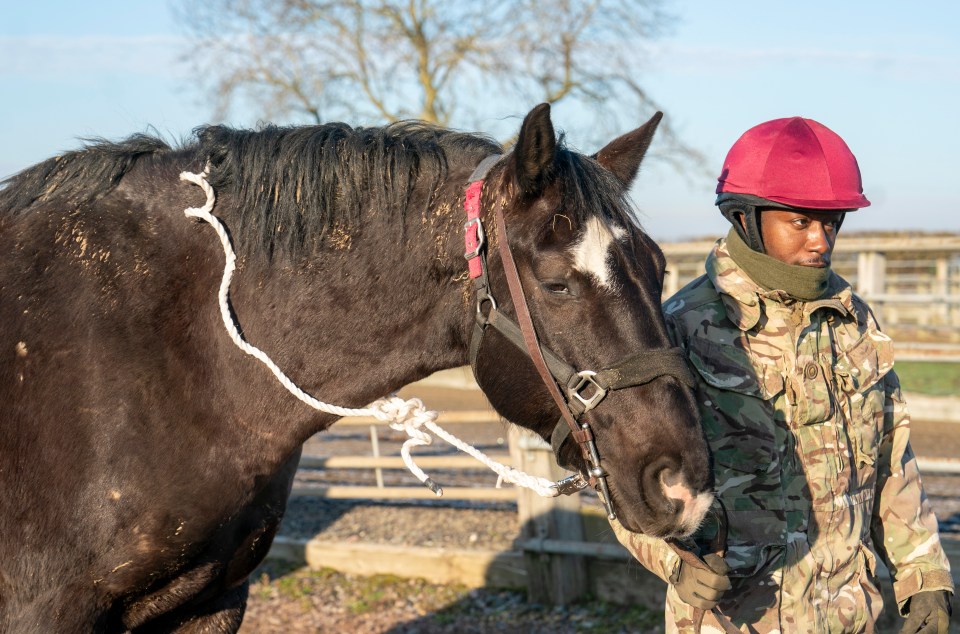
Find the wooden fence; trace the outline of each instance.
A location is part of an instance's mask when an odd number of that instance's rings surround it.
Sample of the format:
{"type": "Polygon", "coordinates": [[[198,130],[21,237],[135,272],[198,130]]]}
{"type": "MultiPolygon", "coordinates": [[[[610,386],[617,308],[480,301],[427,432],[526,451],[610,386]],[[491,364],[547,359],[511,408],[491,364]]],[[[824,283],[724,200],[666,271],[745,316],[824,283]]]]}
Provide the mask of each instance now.
{"type": "MultiPolygon", "coordinates": [[[[436,495],[425,486],[386,486],[382,471],[389,469],[407,471],[400,455],[382,455],[380,437],[386,425],[370,416],[340,419],[336,424],[337,429],[348,427],[369,428],[371,455],[352,455],[324,456],[304,455],[300,462],[301,469],[357,469],[374,470],[376,486],[336,485],[296,485],[291,495],[322,497],[333,499],[436,499],[436,495]]],[[[514,501],[518,498],[513,486],[501,488],[494,486],[458,487],[446,487],[442,482],[444,499],[459,500],[514,501]]],[[[494,476],[484,465],[466,454],[440,455],[417,455],[415,450],[413,454],[417,464],[429,474],[433,469],[484,471],[494,476]]],[[[467,424],[499,424],[499,420],[491,410],[444,411],[436,422],[444,428],[467,424]]],[[[511,454],[501,451],[488,453],[490,458],[505,464],[511,464],[511,454]]]]}
{"type": "MultiPolygon", "coordinates": [[[[518,541],[522,554],[528,593],[532,601],[565,604],[585,596],[590,590],[585,557],[627,560],[630,555],[618,544],[588,542],[584,537],[580,495],[544,498],[529,490],[508,485],[502,487],[487,485],[449,487],[438,477],[445,500],[516,501],[519,517],[520,533],[518,541]]],[[[381,454],[380,434],[384,424],[372,418],[348,418],[337,422],[337,427],[369,427],[371,455],[323,456],[304,455],[300,463],[301,469],[373,469],[376,476],[376,486],[296,484],[292,496],[388,500],[436,499],[436,495],[427,487],[420,485],[386,485],[383,471],[387,469],[406,470],[401,457],[381,454]]],[[[540,439],[516,427],[509,429],[509,454],[501,451],[487,453],[488,457],[531,474],[556,480],[571,474],[557,468],[551,448],[540,439]]],[[[433,468],[448,473],[452,470],[486,471],[488,482],[496,477],[485,465],[467,455],[414,455],[416,463],[429,474],[433,468]]],[[[457,425],[470,424],[500,425],[500,419],[490,410],[475,411],[453,411],[440,414],[437,423],[455,434],[457,425]]],[[[412,474],[406,480],[414,481],[412,474]]]]}
{"type": "MultiPolygon", "coordinates": [[[[915,235],[870,237],[853,234],[843,236],[837,243],[832,265],[835,271],[847,280],[858,294],[870,303],[884,329],[893,332],[899,348],[910,349],[910,356],[927,358],[933,356],[949,356],[951,361],[960,361],[960,235],[915,235]],[[936,344],[932,346],[909,346],[913,344],[936,344]]],[[[712,249],[713,240],[661,244],[667,259],[667,269],[664,286],[664,297],[670,296],[689,281],[702,274],[705,256],[712,249]]]]}
{"type": "MultiPolygon", "coordinates": [[[[512,576],[524,579],[530,599],[540,603],[567,604],[597,590],[597,574],[611,575],[610,569],[597,565],[597,560],[615,562],[631,561],[631,557],[623,547],[612,541],[596,541],[588,538],[585,522],[600,526],[606,521],[602,513],[584,514],[580,495],[544,498],[531,491],[509,485],[500,486],[486,485],[447,487],[440,475],[439,480],[447,500],[498,501],[516,501],[519,518],[520,532],[517,542],[522,562],[510,560],[510,567],[522,566],[523,574],[512,576]]],[[[373,470],[376,475],[376,486],[356,485],[296,484],[291,495],[344,499],[407,500],[437,498],[432,491],[418,483],[407,473],[403,479],[410,484],[387,485],[383,470],[406,470],[399,455],[382,455],[380,435],[385,425],[371,418],[351,418],[336,423],[339,428],[369,428],[371,455],[303,456],[300,469],[320,469],[373,470]]],[[[557,467],[550,446],[538,437],[512,426],[508,434],[509,453],[501,451],[487,453],[490,457],[530,474],[556,480],[570,474],[557,467]]],[[[416,461],[429,475],[434,468],[445,473],[465,471],[485,473],[482,479],[492,483],[495,479],[493,472],[472,457],[460,454],[415,456],[416,461]]],[[[438,424],[456,434],[458,425],[470,424],[500,425],[500,419],[490,410],[444,412],[438,419],[438,424]]],[[[921,460],[921,470],[928,473],[960,475],[960,460],[921,460]]],[[[337,557],[338,545],[324,553],[323,558],[337,557]]]]}

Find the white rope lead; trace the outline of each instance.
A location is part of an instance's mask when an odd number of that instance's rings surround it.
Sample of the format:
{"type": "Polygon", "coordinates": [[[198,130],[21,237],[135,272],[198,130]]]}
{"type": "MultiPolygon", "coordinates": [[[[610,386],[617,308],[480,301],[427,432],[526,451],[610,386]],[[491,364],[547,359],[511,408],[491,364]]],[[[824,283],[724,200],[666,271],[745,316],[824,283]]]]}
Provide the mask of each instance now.
{"type": "Polygon", "coordinates": [[[230,337],[241,350],[262,362],[289,392],[314,409],[340,417],[369,416],[386,423],[393,429],[406,432],[410,437],[402,446],[401,453],[404,463],[411,473],[438,495],[442,495],[442,490],[414,461],[410,453],[411,447],[432,444],[432,437],[421,429],[426,428],[447,442],[481,462],[498,474],[499,479],[530,489],[544,497],[558,496],[558,489],[552,481],[527,474],[493,460],[471,445],[444,430],[436,424],[438,412],[427,410],[420,399],[404,400],[394,396],[380,399],[363,408],[355,409],[336,406],[318,400],[298,387],[263,351],[244,340],[235,323],[229,308],[229,288],[236,265],[236,256],[224,225],[212,213],[215,202],[215,193],[206,178],[206,170],[200,173],[182,172],[179,179],[197,184],[205,192],[207,199],[204,207],[184,209],[185,216],[202,219],[212,226],[219,238],[226,257],[225,268],[218,294],[221,317],[230,337]]]}

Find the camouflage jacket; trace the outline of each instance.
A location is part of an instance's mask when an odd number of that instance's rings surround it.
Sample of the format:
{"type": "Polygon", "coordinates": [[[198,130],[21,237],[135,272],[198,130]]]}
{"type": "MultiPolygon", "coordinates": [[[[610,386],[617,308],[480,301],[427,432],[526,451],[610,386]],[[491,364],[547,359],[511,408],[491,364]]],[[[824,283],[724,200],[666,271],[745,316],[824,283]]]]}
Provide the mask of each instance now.
{"type": "MultiPolygon", "coordinates": [[[[707,439],[713,453],[717,493],[729,513],[727,557],[735,584],[719,607],[739,625],[750,623],[760,632],[854,632],[871,630],[882,605],[874,577],[877,554],[891,571],[898,605],[920,590],[953,589],[948,561],[940,545],[937,523],[925,495],[909,440],[909,418],[893,366],[892,341],[880,331],[871,311],[842,278],[832,273],[827,296],[812,302],[797,301],[779,291],[763,291],[730,259],[722,239],[707,258],[706,272],[663,304],[671,339],[684,350],[698,380],[696,391],[707,439]]],[[[631,533],[614,524],[617,535],[643,565],[667,581],[678,564],[678,556],[661,540],[631,533]]],[[[693,611],[668,589],[668,632],[689,622],[693,611]]],[[[704,544],[716,528],[708,521],[694,538],[704,544]]]]}

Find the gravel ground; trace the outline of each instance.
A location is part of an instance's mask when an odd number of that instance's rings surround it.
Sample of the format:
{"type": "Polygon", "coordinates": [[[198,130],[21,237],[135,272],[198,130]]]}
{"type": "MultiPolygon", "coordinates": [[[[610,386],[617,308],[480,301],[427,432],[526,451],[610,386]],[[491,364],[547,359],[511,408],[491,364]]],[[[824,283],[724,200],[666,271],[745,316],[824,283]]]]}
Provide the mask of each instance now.
{"type": "Polygon", "coordinates": [[[291,498],[281,530],[282,535],[302,539],[317,537],[326,541],[363,542],[431,547],[473,548],[491,550],[509,550],[520,529],[515,504],[503,503],[496,504],[418,503],[380,503],[369,501],[326,500],[319,498],[291,498]]]}

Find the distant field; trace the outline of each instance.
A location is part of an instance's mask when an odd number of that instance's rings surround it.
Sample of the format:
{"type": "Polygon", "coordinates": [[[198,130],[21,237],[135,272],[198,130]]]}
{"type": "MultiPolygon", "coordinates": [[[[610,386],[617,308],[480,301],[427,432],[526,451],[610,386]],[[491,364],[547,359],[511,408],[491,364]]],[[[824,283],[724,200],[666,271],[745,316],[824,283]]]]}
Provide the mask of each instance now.
{"type": "MultiPolygon", "coordinates": [[[[406,398],[413,396],[421,397],[429,406],[440,409],[483,409],[489,407],[473,381],[472,374],[467,366],[443,371],[436,374],[423,383],[414,384],[400,394],[406,398]],[[431,395],[431,401],[422,396],[427,385],[440,389],[441,394],[431,395]],[[443,388],[459,388],[452,391],[454,402],[448,403],[449,398],[443,388]]],[[[896,360],[895,367],[904,391],[933,396],[960,396],[960,363],[909,361],[896,360]]]]}
{"type": "Polygon", "coordinates": [[[960,364],[956,363],[904,361],[895,361],[895,368],[904,391],[913,392],[934,396],[960,396],[960,364]]]}

